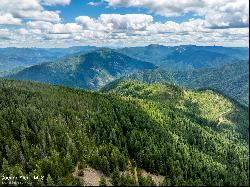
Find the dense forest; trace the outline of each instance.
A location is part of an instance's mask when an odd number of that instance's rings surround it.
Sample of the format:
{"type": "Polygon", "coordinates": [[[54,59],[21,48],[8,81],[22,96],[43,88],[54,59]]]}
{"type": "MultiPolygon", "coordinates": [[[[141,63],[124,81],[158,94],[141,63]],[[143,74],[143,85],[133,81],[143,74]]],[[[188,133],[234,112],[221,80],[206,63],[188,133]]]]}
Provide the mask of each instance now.
{"type": "Polygon", "coordinates": [[[129,75],[123,78],[125,79],[129,79],[141,81],[147,83],[163,83],[165,82],[193,89],[206,88],[214,89],[219,91],[234,99],[247,106],[249,105],[249,61],[235,61],[234,63],[221,66],[214,68],[207,68],[199,70],[181,71],[177,71],[173,72],[164,70],[159,68],[152,70],[147,70],[129,75]]]}
{"type": "MultiPolygon", "coordinates": [[[[21,184],[32,185],[83,185],[85,181],[77,180],[72,174],[74,168],[78,162],[83,174],[86,167],[91,167],[101,171],[107,176],[111,176],[113,185],[153,185],[153,181],[140,175],[138,181],[133,175],[122,175],[121,173],[132,168],[133,171],[143,169],[150,173],[164,175],[163,185],[249,185],[249,139],[248,108],[221,95],[211,90],[193,91],[166,84],[148,84],[132,81],[117,81],[105,87],[102,92],[85,91],[57,86],[52,86],[24,81],[1,80],[0,82],[0,172],[3,184],[12,184],[8,177],[16,177],[15,181],[21,184]],[[44,176],[39,178],[33,176],[44,176]]],[[[106,185],[103,177],[99,184],[106,185]]]]}
{"type": "MultiPolygon", "coordinates": [[[[208,46],[196,46],[192,45],[176,46],[148,45],[150,46],[117,48],[115,51],[137,59],[142,61],[146,61],[162,67],[173,69],[173,67],[178,67],[183,70],[191,67],[194,68],[217,66],[219,64],[229,64],[232,60],[237,59],[245,60],[249,59],[249,55],[248,48],[242,47],[236,47],[208,46]]],[[[18,48],[14,47],[0,48],[0,77],[5,76],[9,74],[17,73],[16,69],[17,70],[21,70],[28,67],[42,63],[47,62],[55,61],[79,54],[83,55],[94,51],[100,49],[99,47],[91,46],[74,46],[67,48],[18,48]]]]}
{"type": "Polygon", "coordinates": [[[124,54],[134,58],[152,63],[164,69],[164,70],[179,71],[194,70],[212,67],[217,67],[221,65],[233,63],[236,60],[249,60],[249,49],[246,47],[234,47],[212,46],[202,46],[190,45],[170,46],[166,46],[154,44],[153,45],[138,47],[129,47],[118,49],[117,51],[124,54]]]}
{"type": "Polygon", "coordinates": [[[86,54],[84,53],[75,54],[59,60],[41,64],[30,67],[9,76],[7,78],[22,80],[30,80],[39,82],[78,88],[95,90],[100,88],[105,85],[120,77],[133,72],[156,68],[154,67],[156,66],[150,63],[134,59],[122,54],[118,53],[114,50],[107,48],[102,48],[86,54]]]}
{"type": "Polygon", "coordinates": [[[84,46],[73,46],[75,47],[65,48],[20,48],[12,47],[4,48],[0,48],[0,77],[9,74],[15,73],[18,69],[20,70],[25,68],[45,62],[58,60],[77,53],[85,54],[95,50],[98,47],[84,46]]]}

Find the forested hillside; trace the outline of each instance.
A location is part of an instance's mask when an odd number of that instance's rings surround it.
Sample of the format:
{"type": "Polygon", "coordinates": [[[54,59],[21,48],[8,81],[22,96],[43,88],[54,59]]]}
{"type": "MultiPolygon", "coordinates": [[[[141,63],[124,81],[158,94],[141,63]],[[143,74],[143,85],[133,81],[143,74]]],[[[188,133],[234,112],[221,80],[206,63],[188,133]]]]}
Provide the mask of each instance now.
{"type": "Polygon", "coordinates": [[[208,88],[215,89],[227,95],[245,105],[249,106],[249,61],[237,61],[231,64],[227,64],[216,68],[208,68],[200,70],[188,71],[171,72],[160,69],[151,70],[140,72],[124,77],[124,79],[129,79],[141,81],[147,83],[162,83],[166,82],[188,88],[208,88]]]}
{"type": "Polygon", "coordinates": [[[0,77],[3,76],[7,75],[9,73],[13,73],[13,70],[27,67],[41,63],[56,60],[79,52],[83,54],[93,51],[97,48],[96,47],[88,46],[74,46],[76,47],[64,48],[17,48],[13,47],[5,48],[0,48],[0,77]]]}
{"type": "MultiPolygon", "coordinates": [[[[129,56],[138,60],[150,62],[167,70],[184,70],[197,69],[209,67],[214,67],[218,65],[226,64],[230,63],[236,59],[245,60],[249,60],[249,55],[248,48],[242,47],[233,47],[211,46],[204,46],[186,45],[174,46],[150,45],[149,46],[137,47],[128,47],[116,49],[116,51],[125,55],[129,56]]],[[[20,70],[31,66],[46,62],[55,61],[67,57],[86,54],[94,51],[98,49],[98,47],[92,46],[73,46],[75,47],[63,48],[18,48],[14,47],[4,48],[0,48],[0,77],[2,77],[16,72],[16,70],[20,70]]]]}
{"type": "MultiPolygon", "coordinates": [[[[248,185],[249,177],[248,109],[210,90],[198,91],[186,90],[166,84],[147,84],[131,81],[117,81],[105,87],[102,93],[72,89],[56,86],[52,86],[24,81],[0,80],[0,170],[1,176],[28,176],[27,180],[18,177],[15,179],[23,184],[44,185],[60,184],[65,185],[82,185],[85,181],[77,180],[72,174],[74,166],[79,162],[83,175],[85,167],[91,167],[103,171],[107,176],[111,176],[113,185],[151,185],[151,181],[135,174],[125,175],[120,172],[131,169],[133,171],[144,169],[148,172],[165,176],[164,185],[248,185]],[[32,176],[45,176],[36,180],[32,176]]],[[[6,179],[2,181],[9,183],[6,179]]]]}
{"type": "Polygon", "coordinates": [[[39,65],[33,66],[8,77],[10,78],[22,80],[31,80],[39,82],[54,84],[59,85],[63,85],[71,87],[89,89],[97,89],[114,80],[129,73],[132,73],[138,71],[156,68],[153,64],[137,60],[116,52],[113,50],[106,48],[102,48],[87,54],[80,54],[74,55],[64,59],[53,62],[45,63],[39,65]]]}
{"type": "Polygon", "coordinates": [[[232,63],[235,59],[242,60],[249,60],[249,49],[242,47],[233,47],[211,46],[205,46],[187,45],[173,46],[151,45],[148,46],[138,47],[130,47],[118,49],[118,51],[131,57],[141,60],[150,62],[166,70],[176,71],[177,70],[182,71],[199,69],[212,67],[216,67],[220,65],[232,63]]]}

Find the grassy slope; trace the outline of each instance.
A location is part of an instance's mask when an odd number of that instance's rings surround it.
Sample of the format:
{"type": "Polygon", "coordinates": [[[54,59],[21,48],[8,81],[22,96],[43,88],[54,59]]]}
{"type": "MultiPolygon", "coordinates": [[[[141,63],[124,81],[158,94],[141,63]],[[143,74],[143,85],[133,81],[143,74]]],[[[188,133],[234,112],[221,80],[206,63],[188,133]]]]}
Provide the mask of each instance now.
{"type": "MultiPolygon", "coordinates": [[[[134,160],[137,166],[153,173],[166,175],[166,184],[207,185],[246,185],[248,181],[248,111],[212,91],[191,91],[168,85],[153,84],[149,85],[133,81],[117,82],[106,87],[103,91],[108,93],[103,94],[95,92],[83,91],[28,82],[0,80],[0,162],[1,166],[0,173],[7,174],[13,174],[45,175],[45,185],[48,173],[57,184],[74,184],[73,179],[61,178],[68,174],[78,160],[103,171],[108,175],[114,171],[117,166],[121,170],[126,170],[129,161],[134,160]]],[[[34,185],[37,181],[31,181],[34,185]]]]}

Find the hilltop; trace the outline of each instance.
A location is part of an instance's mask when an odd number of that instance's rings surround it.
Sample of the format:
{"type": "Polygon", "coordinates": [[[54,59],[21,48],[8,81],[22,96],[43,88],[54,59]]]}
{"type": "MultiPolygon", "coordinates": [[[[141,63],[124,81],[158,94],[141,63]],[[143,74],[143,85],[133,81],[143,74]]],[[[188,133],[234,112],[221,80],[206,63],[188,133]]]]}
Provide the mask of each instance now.
{"type": "Polygon", "coordinates": [[[18,69],[22,69],[45,62],[57,60],[76,53],[87,53],[95,50],[96,48],[97,47],[87,46],[74,46],[76,47],[64,48],[18,48],[14,47],[4,48],[0,48],[0,76],[5,76],[5,75],[13,73],[13,70],[18,69]]]}
{"type": "Polygon", "coordinates": [[[192,89],[207,88],[214,89],[221,92],[234,99],[240,102],[240,103],[248,106],[249,100],[248,101],[249,95],[249,61],[235,61],[234,63],[230,64],[223,65],[215,68],[207,68],[199,70],[183,71],[178,71],[172,72],[163,70],[159,68],[157,69],[144,71],[140,72],[124,77],[124,79],[129,79],[141,81],[147,83],[163,83],[165,82],[181,86],[192,89]]]}
{"type": "Polygon", "coordinates": [[[100,88],[106,84],[124,75],[138,71],[156,68],[153,64],[137,60],[116,52],[116,51],[106,48],[101,48],[95,51],[85,54],[79,54],[68,57],[64,59],[53,62],[43,63],[42,64],[33,66],[17,73],[9,76],[8,78],[21,80],[31,80],[46,83],[58,85],[62,85],[79,88],[90,89],[94,90],[100,88]]]}

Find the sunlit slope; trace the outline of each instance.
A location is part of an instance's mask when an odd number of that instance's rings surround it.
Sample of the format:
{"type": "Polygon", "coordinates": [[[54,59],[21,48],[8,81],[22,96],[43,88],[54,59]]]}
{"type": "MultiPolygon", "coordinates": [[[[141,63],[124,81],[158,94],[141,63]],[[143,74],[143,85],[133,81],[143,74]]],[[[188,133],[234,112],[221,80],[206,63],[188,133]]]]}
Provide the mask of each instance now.
{"type": "Polygon", "coordinates": [[[234,63],[221,66],[213,68],[207,68],[199,70],[184,71],[174,72],[170,72],[159,69],[143,71],[138,73],[135,73],[129,76],[123,79],[127,79],[138,80],[147,83],[163,83],[165,82],[181,86],[188,88],[208,88],[217,90],[223,93],[245,105],[248,106],[249,102],[249,61],[235,61],[234,63]]]}
{"type": "MultiPolygon", "coordinates": [[[[74,179],[70,174],[78,160],[85,167],[90,166],[103,171],[107,176],[112,175],[118,168],[121,172],[126,170],[131,166],[144,169],[149,172],[166,176],[163,184],[178,185],[248,185],[248,109],[240,106],[212,91],[195,91],[184,90],[170,85],[152,84],[144,84],[139,82],[127,81],[116,82],[103,89],[104,93],[92,92],[20,81],[0,80],[0,160],[0,173],[4,175],[45,175],[44,180],[31,180],[30,183],[45,185],[52,181],[56,184],[76,184],[74,179]]],[[[124,180],[122,184],[132,184],[124,180]]]]}

